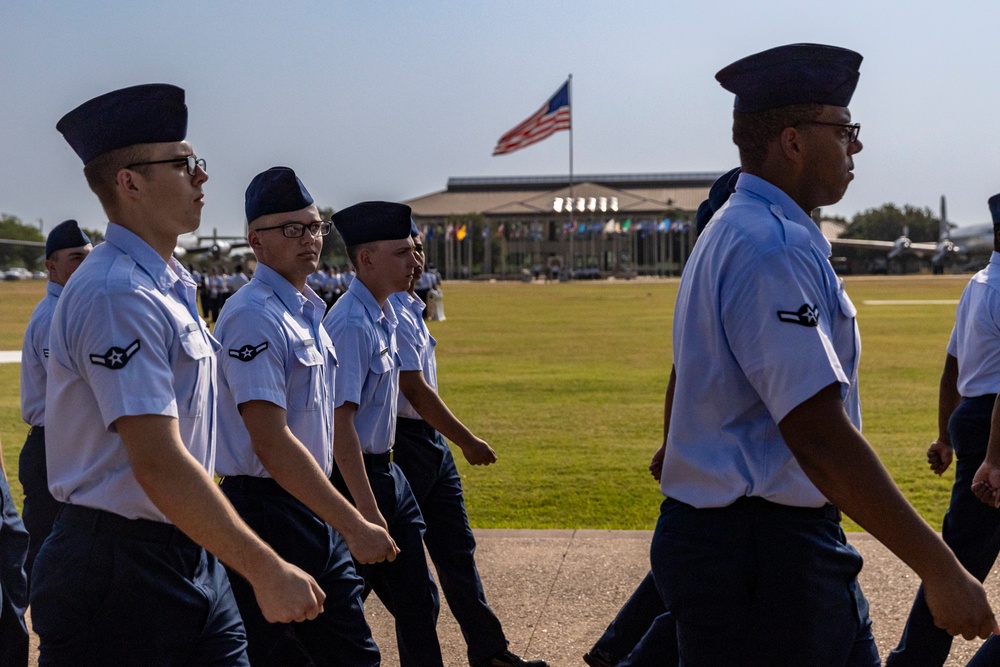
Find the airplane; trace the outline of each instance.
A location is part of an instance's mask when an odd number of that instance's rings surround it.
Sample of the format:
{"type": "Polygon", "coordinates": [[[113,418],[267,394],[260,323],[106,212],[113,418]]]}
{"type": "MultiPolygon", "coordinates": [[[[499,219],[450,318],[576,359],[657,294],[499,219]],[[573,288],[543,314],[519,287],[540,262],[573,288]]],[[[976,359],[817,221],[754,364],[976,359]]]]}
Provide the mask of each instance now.
{"type": "MultiPolygon", "coordinates": [[[[217,229],[213,228],[212,236],[200,236],[193,232],[180,235],[173,253],[175,258],[180,259],[188,255],[211,254],[216,260],[226,256],[236,249],[249,247],[245,237],[229,236],[218,237],[217,229]]],[[[242,254],[238,250],[236,254],[242,254]]]]}
{"type": "MultiPolygon", "coordinates": [[[[180,259],[188,255],[211,254],[216,260],[229,255],[236,250],[236,254],[244,254],[237,249],[249,247],[245,237],[227,236],[220,237],[217,233],[217,229],[213,229],[212,236],[200,236],[193,232],[180,235],[173,253],[174,257],[180,259]]],[[[15,245],[44,248],[47,244],[43,241],[31,241],[0,238],[0,244],[15,245]]]]}
{"type": "Polygon", "coordinates": [[[912,242],[909,238],[909,229],[904,227],[902,235],[894,241],[884,241],[865,239],[830,239],[831,245],[836,246],[886,250],[886,260],[890,262],[911,257],[929,260],[935,274],[943,273],[946,266],[955,264],[959,262],[972,263],[982,259],[987,261],[993,252],[994,236],[992,223],[980,223],[960,227],[948,221],[946,211],[946,200],[943,194],[940,201],[941,210],[938,242],[912,242]]]}

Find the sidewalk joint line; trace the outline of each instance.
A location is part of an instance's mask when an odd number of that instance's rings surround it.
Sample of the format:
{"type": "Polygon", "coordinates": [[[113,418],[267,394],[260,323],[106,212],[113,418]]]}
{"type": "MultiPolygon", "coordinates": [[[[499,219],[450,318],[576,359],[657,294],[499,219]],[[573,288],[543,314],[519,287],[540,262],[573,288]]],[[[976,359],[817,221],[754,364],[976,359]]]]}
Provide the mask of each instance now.
{"type": "Polygon", "coordinates": [[[574,528],[561,558],[551,585],[546,595],[544,602],[540,608],[527,643],[525,649],[525,653],[529,650],[533,641],[542,617],[547,607],[552,595],[569,551],[573,544],[578,531],[579,530],[574,528]]]}

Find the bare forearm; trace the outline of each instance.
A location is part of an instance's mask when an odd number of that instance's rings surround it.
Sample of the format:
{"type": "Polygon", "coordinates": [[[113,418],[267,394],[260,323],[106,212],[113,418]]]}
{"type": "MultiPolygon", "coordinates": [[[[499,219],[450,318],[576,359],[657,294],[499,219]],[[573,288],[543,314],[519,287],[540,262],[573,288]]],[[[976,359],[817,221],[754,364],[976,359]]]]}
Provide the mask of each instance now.
{"type": "Polygon", "coordinates": [[[672,411],[672,406],[676,383],[676,368],[672,366],[665,397],[664,405],[663,438],[663,442],[666,443],[668,437],[672,411]]]}
{"type": "Polygon", "coordinates": [[[824,495],[907,564],[923,579],[933,578],[945,571],[958,566],[953,554],[907,502],[864,437],[850,422],[843,410],[838,385],[831,385],[793,410],[780,424],[782,435],[804,472],[824,495]]]}
{"type": "Polygon", "coordinates": [[[342,415],[339,408],[335,415],[334,459],[356,505],[362,516],[371,521],[380,515],[365,469],[360,442],[353,421],[353,413],[342,415]]]}
{"type": "Polygon", "coordinates": [[[958,371],[958,363],[956,358],[951,355],[947,355],[939,386],[938,427],[938,439],[943,443],[950,445],[950,438],[948,432],[948,423],[952,414],[961,402],[961,397],[957,389],[958,371]]]}
{"type": "Polygon", "coordinates": [[[471,443],[477,438],[452,412],[436,392],[422,378],[408,382],[401,380],[401,388],[406,398],[419,414],[423,420],[450,440],[460,446],[471,443]]]}
{"type": "Polygon", "coordinates": [[[128,421],[141,418],[120,419],[116,424],[124,442],[135,477],[151,501],[175,525],[188,536],[252,582],[260,578],[263,567],[277,563],[278,556],[246,526],[209,475],[182,445],[175,420],[160,416],[170,423],[157,423],[152,432],[128,421]]]}
{"type": "Polygon", "coordinates": [[[334,488],[313,457],[286,427],[265,436],[259,435],[254,441],[254,450],[264,467],[279,485],[300,501],[341,534],[352,532],[362,520],[360,512],[353,506],[334,488]]]}

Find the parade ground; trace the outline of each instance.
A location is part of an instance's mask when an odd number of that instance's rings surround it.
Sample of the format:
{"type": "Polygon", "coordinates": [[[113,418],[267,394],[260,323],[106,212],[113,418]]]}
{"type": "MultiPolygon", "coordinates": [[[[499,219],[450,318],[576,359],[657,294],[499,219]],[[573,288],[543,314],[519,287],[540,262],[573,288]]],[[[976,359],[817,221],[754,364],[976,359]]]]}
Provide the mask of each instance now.
{"type": "MultiPolygon", "coordinates": [[[[582,665],[581,658],[648,570],[648,545],[662,496],[645,467],[662,438],[663,394],[670,368],[670,331],[677,280],[642,280],[565,283],[445,283],[445,321],[429,323],[438,345],[440,391],[453,411],[497,450],[500,462],[487,468],[467,466],[456,449],[470,517],[479,541],[478,559],[488,598],[499,614],[515,652],[549,659],[552,665],[582,665]]],[[[953,481],[952,470],[937,478],[927,470],[923,452],[935,436],[938,383],[957,301],[969,276],[909,276],[896,278],[848,278],[847,289],[857,307],[863,343],[860,377],[865,433],[906,496],[938,531],[953,481]]],[[[875,633],[883,659],[898,639],[917,584],[915,576],[878,543],[860,531],[848,535],[867,561],[860,580],[871,602],[875,633]]],[[[0,427],[7,469],[16,498],[21,496],[16,477],[17,455],[27,429],[20,419],[17,363],[0,363],[0,427]]],[[[30,311],[44,293],[43,282],[0,283],[0,350],[18,350],[30,311]]],[[[439,630],[448,666],[466,664],[461,633],[443,602],[439,630]]],[[[367,609],[387,666],[397,664],[390,617],[372,597],[367,609]]],[[[963,665],[979,643],[958,640],[949,665],[963,665]]],[[[986,583],[992,602],[1000,609],[1000,588],[995,572],[986,583]]],[[[860,530],[845,518],[845,530],[860,530]]]]}

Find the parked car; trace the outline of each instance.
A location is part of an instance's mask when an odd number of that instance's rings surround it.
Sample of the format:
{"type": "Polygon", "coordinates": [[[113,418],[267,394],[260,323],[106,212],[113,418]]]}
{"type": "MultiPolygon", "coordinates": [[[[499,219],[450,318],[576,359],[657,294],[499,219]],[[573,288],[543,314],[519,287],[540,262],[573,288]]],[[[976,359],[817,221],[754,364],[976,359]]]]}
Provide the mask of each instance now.
{"type": "Polygon", "coordinates": [[[21,267],[17,267],[9,270],[4,274],[4,281],[16,281],[31,279],[31,272],[26,269],[21,267]]]}

